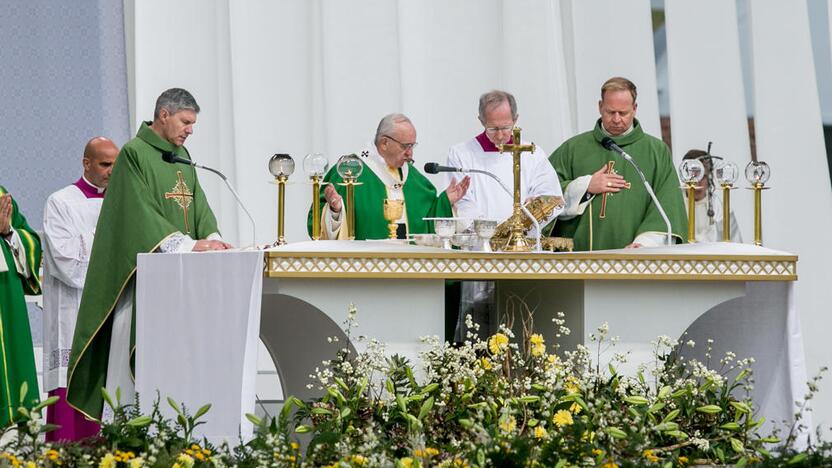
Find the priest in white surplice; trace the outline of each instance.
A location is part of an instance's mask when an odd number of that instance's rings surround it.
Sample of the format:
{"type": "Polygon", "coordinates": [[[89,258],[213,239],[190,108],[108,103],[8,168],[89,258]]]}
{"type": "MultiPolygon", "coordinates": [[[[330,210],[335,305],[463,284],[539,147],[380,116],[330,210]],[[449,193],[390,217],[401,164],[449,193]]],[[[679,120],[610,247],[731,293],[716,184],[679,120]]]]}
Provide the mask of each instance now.
{"type": "Polygon", "coordinates": [[[44,389],[52,396],[60,397],[59,402],[47,408],[47,421],[61,427],[46,434],[47,441],[76,441],[98,433],[98,425],[90,421],[66,403],[67,368],[74,330],[96,226],[104,195],[114,163],[119,151],[114,143],[104,137],[95,137],[86,144],[82,161],[84,169],[82,177],[72,184],[52,194],[47,200],[44,212],[44,262],[43,303],[44,311],[43,328],[44,332],[43,377],[44,389]]]}
{"type": "MultiPolygon", "coordinates": [[[[512,132],[518,117],[516,100],[510,93],[495,90],[481,95],[479,102],[479,121],[485,129],[482,133],[466,141],[451,147],[448,156],[448,165],[454,167],[483,170],[496,175],[510,191],[513,186],[513,162],[511,153],[500,153],[496,145],[513,143],[512,132]]],[[[454,206],[456,216],[474,219],[492,219],[501,222],[505,220],[512,214],[513,202],[512,195],[508,194],[490,177],[480,174],[472,174],[469,190],[454,206]]],[[[523,153],[521,157],[521,201],[544,195],[563,196],[556,173],[547,158],[546,153],[540,146],[536,146],[534,153],[523,153]]],[[[560,212],[556,210],[549,219],[553,219],[560,212]]]]}
{"type": "MultiPolygon", "coordinates": [[[[512,143],[512,131],[518,119],[517,104],[513,95],[505,91],[493,90],[482,95],[479,100],[479,121],[484,129],[482,133],[449,149],[448,166],[486,171],[497,176],[510,191],[513,186],[513,158],[511,153],[499,153],[498,145],[512,143]]],[[[508,193],[493,179],[481,174],[471,174],[471,182],[468,191],[454,206],[456,216],[472,219],[489,219],[501,222],[506,220],[513,212],[513,195],[508,193]]],[[[540,146],[536,146],[534,152],[521,154],[521,202],[543,195],[562,196],[559,180],[544,151],[540,146]]],[[[491,304],[493,296],[493,282],[465,282],[462,287],[461,310],[455,334],[455,341],[464,341],[466,330],[464,321],[466,314],[471,314],[480,326],[480,335],[486,336],[490,328],[497,326],[494,310],[491,304]]],[[[549,218],[540,222],[543,227],[561,212],[557,208],[549,218]]]]}

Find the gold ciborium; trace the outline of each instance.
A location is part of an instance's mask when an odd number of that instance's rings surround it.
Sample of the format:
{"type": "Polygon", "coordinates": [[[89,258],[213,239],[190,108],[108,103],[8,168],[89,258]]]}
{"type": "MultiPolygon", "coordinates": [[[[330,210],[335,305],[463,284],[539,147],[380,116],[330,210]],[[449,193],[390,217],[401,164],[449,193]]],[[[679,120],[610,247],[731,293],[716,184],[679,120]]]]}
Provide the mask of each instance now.
{"type": "Polygon", "coordinates": [[[404,208],[404,200],[389,199],[385,199],[383,207],[384,217],[388,221],[389,239],[397,239],[397,231],[398,225],[396,222],[402,217],[404,208]]]}

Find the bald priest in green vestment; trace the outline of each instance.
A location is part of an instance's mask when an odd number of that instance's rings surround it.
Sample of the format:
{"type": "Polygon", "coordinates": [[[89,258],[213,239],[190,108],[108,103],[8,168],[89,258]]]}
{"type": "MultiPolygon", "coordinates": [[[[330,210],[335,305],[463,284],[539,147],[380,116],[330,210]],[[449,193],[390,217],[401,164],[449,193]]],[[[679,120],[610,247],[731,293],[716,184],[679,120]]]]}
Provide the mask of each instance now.
{"type": "Polygon", "coordinates": [[[686,242],[687,217],[678,179],[668,146],[660,140],[645,133],[635,116],[637,91],[635,84],[625,78],[615,77],[606,81],[602,87],[599,109],[601,116],[594,129],[571,138],[562,144],[549,158],[564,190],[566,206],[555,225],[555,236],[574,238],[574,249],[579,251],[666,245],[667,226],[634,168],[619,156],[600,145],[603,138],[609,137],[632,157],[642,170],[670,220],[673,242],[686,242]]]}
{"type": "MultiPolygon", "coordinates": [[[[384,219],[383,204],[385,199],[404,200],[403,216],[395,222],[399,223],[398,237],[403,238],[411,234],[434,232],[432,223],[422,220],[427,217],[453,217],[452,207],[466,192],[471,181],[468,175],[458,182],[453,178],[445,191],[439,194],[433,184],[413,166],[413,150],[416,145],[416,130],[409,118],[401,114],[391,114],[384,117],[379,123],[374,141],[360,156],[364,169],[356,181],[362,184],[355,187],[355,240],[388,239],[388,221],[384,219]]],[[[334,166],[324,177],[325,188],[318,202],[322,205],[321,239],[347,239],[346,217],[342,211],[346,188],[339,184],[343,181],[334,166]]],[[[308,230],[311,236],[312,226],[312,212],[311,207],[308,218],[308,230]]]]}
{"type": "Polygon", "coordinates": [[[41,286],[38,272],[41,262],[41,243],[38,235],[28,224],[15,202],[4,187],[0,187],[0,270],[0,430],[14,424],[21,416],[17,410],[21,405],[21,387],[24,382],[28,388],[23,400],[23,406],[30,408],[39,402],[39,394],[31,333],[24,295],[41,295],[41,286]]]}
{"type": "Polygon", "coordinates": [[[161,94],[156,103],[153,122],[143,122],[136,137],[123,146],[117,158],[98,221],[74,336],[68,369],[67,399],[71,405],[86,415],[99,418],[102,412],[101,388],[106,387],[112,396],[120,388],[124,404],[134,400],[134,385],[132,371],[135,337],[132,324],[134,320],[134,294],[136,263],[138,253],[220,250],[231,248],[219,235],[216,220],[192,166],[164,162],[162,154],[171,153],[182,158],[191,159],[183,144],[192,133],[200,109],[192,95],[184,89],[172,88],[161,94]]]}

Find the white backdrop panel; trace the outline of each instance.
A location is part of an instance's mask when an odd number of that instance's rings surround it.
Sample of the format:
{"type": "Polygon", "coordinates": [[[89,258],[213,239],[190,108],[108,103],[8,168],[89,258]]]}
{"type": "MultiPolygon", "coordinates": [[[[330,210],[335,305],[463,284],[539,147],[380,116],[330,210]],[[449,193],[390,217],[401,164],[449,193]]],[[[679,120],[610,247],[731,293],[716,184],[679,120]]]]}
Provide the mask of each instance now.
{"type": "Polygon", "coordinates": [[[597,103],[600,97],[600,88],[604,81],[613,76],[623,76],[634,82],[639,90],[637,117],[647,133],[660,138],[660,128],[650,4],[650,0],[569,0],[571,5],[572,21],[574,68],[578,132],[591,130],[599,116],[597,103]]]}
{"type": "MultiPolygon", "coordinates": [[[[795,304],[800,313],[806,345],[807,371],[812,375],[821,366],[830,364],[828,349],[828,305],[832,300],[826,274],[832,253],[824,244],[824,235],[832,230],[832,195],[823,138],[809,31],[806,2],[783,2],[776,0],[759,0],[750,3],[752,38],[757,157],[771,166],[772,174],[769,184],[773,189],[763,193],[763,241],[766,246],[798,253],[800,257],[799,279],[796,285],[795,304]]],[[[832,419],[832,386],[826,384],[815,401],[815,423],[828,426],[832,419]]]]}
{"type": "MultiPolygon", "coordinates": [[[[681,0],[666,0],[665,6],[668,58],[668,73],[673,152],[677,168],[687,150],[695,148],[706,150],[708,141],[714,142],[713,153],[734,162],[742,169],[751,159],[748,126],[743,88],[736,7],[736,3],[719,0],[703,0],[696,2],[681,0]],[[708,24],[707,33],[703,33],[702,24],[708,24]]],[[[733,208],[745,240],[753,239],[753,196],[746,190],[733,190],[731,199],[733,208]]],[[[741,177],[736,186],[745,187],[745,180],[741,177]]],[[[718,186],[716,194],[721,195],[718,186]]]]}
{"type": "MultiPolygon", "coordinates": [[[[229,84],[231,69],[228,47],[228,11],[225,2],[204,2],[197,0],[184,0],[173,2],[158,0],[135,1],[134,46],[134,61],[136,122],[131,122],[133,136],[141,121],[152,120],[156,98],[166,89],[176,87],[188,89],[194,95],[202,110],[193,134],[188,140],[187,145],[194,162],[221,169],[234,181],[233,166],[233,117],[230,107],[229,84]]],[[[224,235],[235,242],[238,238],[236,217],[237,210],[233,200],[219,178],[209,173],[200,173],[200,180],[217,217],[224,235]]]]}

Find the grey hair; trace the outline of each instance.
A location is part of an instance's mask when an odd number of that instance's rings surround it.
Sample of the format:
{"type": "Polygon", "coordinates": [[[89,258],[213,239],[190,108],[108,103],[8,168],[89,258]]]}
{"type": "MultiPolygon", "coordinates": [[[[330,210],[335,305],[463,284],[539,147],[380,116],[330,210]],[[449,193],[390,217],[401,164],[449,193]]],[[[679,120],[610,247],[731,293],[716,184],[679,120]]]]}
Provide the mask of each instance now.
{"type": "Polygon", "coordinates": [[[406,123],[412,124],[411,120],[403,114],[399,113],[392,113],[383,117],[379,123],[374,140],[374,144],[378,145],[381,137],[389,135],[397,124],[406,123]]]}
{"type": "Polygon", "coordinates": [[[172,115],[182,110],[191,110],[196,113],[200,113],[200,108],[192,94],[186,90],[181,88],[172,88],[163,92],[157,99],[154,112],[154,120],[159,118],[161,110],[166,109],[172,115]]]}
{"type": "Polygon", "coordinates": [[[481,95],[479,101],[479,118],[484,124],[485,120],[485,114],[488,109],[498,106],[504,102],[508,102],[510,107],[512,117],[513,121],[517,119],[517,106],[516,101],[513,95],[507,92],[498,90],[493,90],[481,95]]]}

